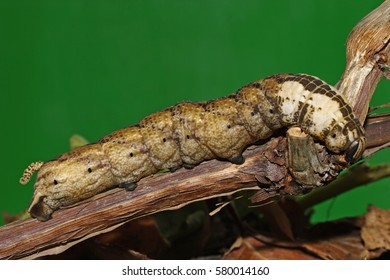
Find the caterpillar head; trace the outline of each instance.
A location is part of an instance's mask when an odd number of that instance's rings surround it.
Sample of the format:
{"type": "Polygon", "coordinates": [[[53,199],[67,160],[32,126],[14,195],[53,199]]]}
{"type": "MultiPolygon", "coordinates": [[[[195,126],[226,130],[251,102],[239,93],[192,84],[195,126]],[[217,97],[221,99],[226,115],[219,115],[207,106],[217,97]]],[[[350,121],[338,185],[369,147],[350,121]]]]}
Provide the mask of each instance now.
{"type": "Polygon", "coordinates": [[[363,129],[360,124],[357,120],[351,120],[345,123],[341,122],[335,125],[329,132],[326,136],[325,143],[328,149],[336,153],[345,152],[345,158],[349,163],[353,163],[360,159],[365,149],[366,145],[366,138],[365,140],[363,129]]]}
{"type": "MultiPolygon", "coordinates": [[[[93,144],[78,148],[68,153],[63,154],[58,158],[39,165],[35,164],[34,172],[39,170],[34,188],[34,192],[31,204],[28,210],[31,216],[41,221],[45,221],[51,218],[52,213],[59,208],[73,204],[81,200],[91,197],[100,192],[108,186],[113,184],[113,177],[111,173],[109,164],[107,163],[99,145],[93,144]]],[[[26,183],[33,173],[29,172],[30,176],[25,176],[21,178],[21,182],[26,183]]],[[[25,174],[29,168],[32,170],[31,165],[26,169],[25,174]]]]}
{"type": "Polygon", "coordinates": [[[365,149],[366,144],[366,140],[365,137],[361,136],[360,137],[356,139],[351,143],[346,151],[346,153],[345,157],[348,162],[353,163],[359,160],[361,157],[365,149]]]}

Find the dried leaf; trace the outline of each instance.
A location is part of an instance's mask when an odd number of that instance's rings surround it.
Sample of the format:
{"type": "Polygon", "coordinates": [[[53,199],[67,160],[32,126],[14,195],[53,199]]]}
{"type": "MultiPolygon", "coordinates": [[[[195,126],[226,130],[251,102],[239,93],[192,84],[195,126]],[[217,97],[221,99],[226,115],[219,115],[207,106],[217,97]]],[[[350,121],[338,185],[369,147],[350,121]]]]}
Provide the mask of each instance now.
{"type": "Polygon", "coordinates": [[[260,260],[258,259],[267,260],[274,260],[278,259],[291,260],[302,259],[300,260],[313,259],[318,259],[302,250],[280,246],[275,246],[274,244],[261,241],[262,236],[259,235],[258,238],[254,237],[239,237],[236,241],[231,247],[228,252],[224,255],[223,259],[232,260],[260,260]]]}
{"type": "Polygon", "coordinates": [[[137,258],[142,255],[140,259],[151,258],[156,259],[161,257],[164,252],[168,249],[169,243],[161,234],[158,228],[158,226],[153,216],[149,216],[131,221],[112,231],[98,236],[94,238],[94,242],[98,245],[109,247],[113,247],[120,248],[120,250],[127,251],[134,255],[134,252],[138,252],[135,255],[137,258]]]}
{"type": "Polygon", "coordinates": [[[23,220],[30,217],[30,215],[27,210],[25,210],[17,214],[14,214],[14,215],[7,212],[3,212],[2,214],[4,219],[5,224],[11,223],[11,222],[19,220],[23,220]]]}
{"type": "Polygon", "coordinates": [[[169,247],[169,243],[160,233],[157,227],[155,219],[151,216],[148,216],[131,221],[109,232],[101,234],[97,236],[75,245],[61,254],[54,255],[43,257],[46,259],[116,259],[114,260],[125,259],[140,260],[153,258],[156,259],[161,257],[169,247]]]}
{"type": "Polygon", "coordinates": [[[373,206],[369,206],[369,212],[365,215],[364,224],[361,231],[361,237],[364,242],[365,246],[368,251],[382,251],[390,250],[390,210],[386,210],[377,208],[373,206]]]}
{"type": "Polygon", "coordinates": [[[371,259],[376,258],[385,252],[390,250],[390,210],[384,210],[373,207],[369,207],[368,213],[360,218],[350,219],[346,219],[338,221],[323,223],[314,226],[301,237],[294,241],[283,240],[275,238],[274,235],[267,233],[260,233],[254,236],[238,238],[225,255],[223,259],[328,259],[334,259],[338,260],[353,259],[371,259]]]}

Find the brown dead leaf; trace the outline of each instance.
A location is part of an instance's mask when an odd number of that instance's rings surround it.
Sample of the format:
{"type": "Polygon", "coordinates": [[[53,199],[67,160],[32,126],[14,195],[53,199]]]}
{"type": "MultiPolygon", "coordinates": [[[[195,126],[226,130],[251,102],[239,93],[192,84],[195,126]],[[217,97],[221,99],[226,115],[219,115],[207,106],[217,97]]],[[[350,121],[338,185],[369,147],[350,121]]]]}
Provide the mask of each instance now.
{"type": "Polygon", "coordinates": [[[152,216],[149,216],[131,221],[116,229],[110,232],[96,236],[93,240],[97,246],[121,248],[119,249],[129,253],[137,259],[143,259],[150,258],[157,259],[166,251],[169,246],[169,242],[161,235],[155,220],[152,216]]]}
{"type": "Polygon", "coordinates": [[[355,219],[351,220],[343,220],[318,224],[311,229],[306,234],[307,238],[299,243],[301,248],[321,259],[343,260],[352,259],[363,259],[366,251],[360,238],[360,229],[355,224],[355,219]]]}
{"type": "Polygon", "coordinates": [[[367,250],[371,253],[377,254],[378,251],[383,252],[390,249],[390,210],[380,209],[374,206],[369,206],[369,212],[365,215],[364,224],[361,231],[361,237],[367,250]]]}
{"type": "Polygon", "coordinates": [[[140,260],[152,258],[156,259],[161,257],[165,252],[169,246],[168,242],[160,233],[153,216],[148,216],[131,221],[109,232],[101,234],[95,237],[79,243],[62,253],[56,255],[46,256],[45,259],[97,259],[116,260],[123,259],[140,260]]]}
{"type": "Polygon", "coordinates": [[[305,252],[305,251],[298,248],[291,248],[280,246],[275,246],[275,244],[263,242],[259,239],[265,237],[258,235],[258,238],[254,237],[239,237],[236,241],[231,247],[228,252],[227,251],[222,259],[233,260],[275,260],[279,259],[288,260],[294,260],[298,259],[302,260],[319,259],[314,256],[305,252]]]}
{"type": "Polygon", "coordinates": [[[3,217],[4,219],[4,223],[6,224],[10,223],[14,221],[21,220],[23,220],[31,216],[30,215],[27,211],[28,210],[25,210],[17,214],[11,214],[7,212],[2,212],[3,217]]]}

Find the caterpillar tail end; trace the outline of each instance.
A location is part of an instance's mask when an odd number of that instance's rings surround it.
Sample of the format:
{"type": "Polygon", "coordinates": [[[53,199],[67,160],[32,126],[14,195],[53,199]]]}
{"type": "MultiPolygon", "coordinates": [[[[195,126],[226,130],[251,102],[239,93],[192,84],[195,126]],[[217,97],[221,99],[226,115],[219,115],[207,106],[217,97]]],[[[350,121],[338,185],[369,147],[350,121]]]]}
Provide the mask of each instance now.
{"type": "Polygon", "coordinates": [[[34,162],[29,165],[24,171],[22,176],[19,181],[21,183],[19,184],[25,185],[29,182],[34,173],[38,171],[42,166],[45,163],[42,161],[37,161],[39,162],[34,162]]]}

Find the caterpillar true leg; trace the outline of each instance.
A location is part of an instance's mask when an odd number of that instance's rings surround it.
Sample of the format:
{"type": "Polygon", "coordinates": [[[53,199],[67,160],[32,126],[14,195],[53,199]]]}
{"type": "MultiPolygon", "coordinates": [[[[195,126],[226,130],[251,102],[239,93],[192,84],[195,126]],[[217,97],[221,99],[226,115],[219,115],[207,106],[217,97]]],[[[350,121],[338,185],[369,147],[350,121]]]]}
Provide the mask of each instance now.
{"type": "Polygon", "coordinates": [[[123,188],[127,191],[132,191],[136,189],[137,187],[137,183],[135,182],[128,182],[126,183],[122,183],[118,185],[118,187],[123,188]]]}
{"type": "Polygon", "coordinates": [[[239,155],[230,159],[230,163],[231,162],[234,164],[243,164],[245,161],[245,159],[242,154],[239,155]]]}

